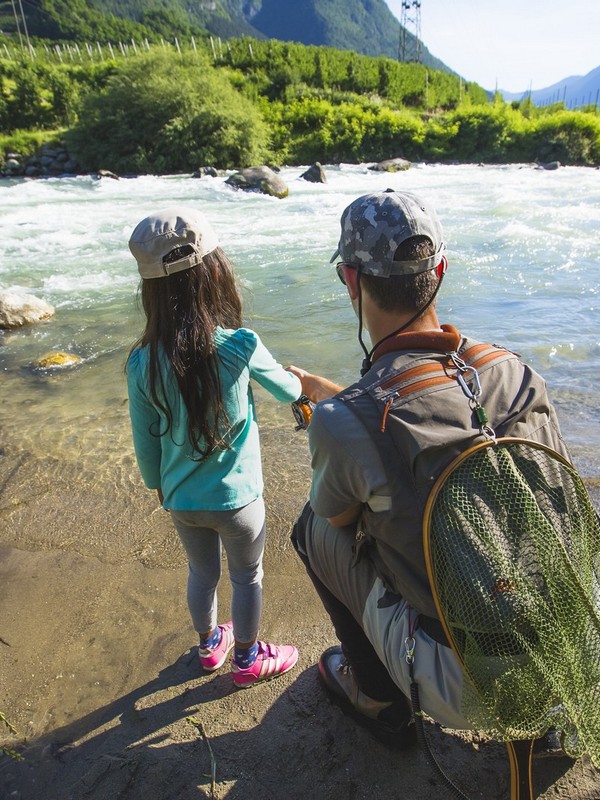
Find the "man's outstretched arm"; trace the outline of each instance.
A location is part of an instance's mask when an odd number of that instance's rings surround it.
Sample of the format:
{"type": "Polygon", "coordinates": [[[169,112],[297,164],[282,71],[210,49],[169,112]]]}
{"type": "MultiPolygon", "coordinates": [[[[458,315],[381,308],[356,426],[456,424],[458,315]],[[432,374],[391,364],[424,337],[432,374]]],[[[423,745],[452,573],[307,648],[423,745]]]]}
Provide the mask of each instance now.
{"type": "Polygon", "coordinates": [[[285,368],[298,377],[302,384],[302,392],[314,403],[331,398],[340,392],[344,387],[337,384],[323,377],[312,374],[300,368],[291,365],[285,368]]]}

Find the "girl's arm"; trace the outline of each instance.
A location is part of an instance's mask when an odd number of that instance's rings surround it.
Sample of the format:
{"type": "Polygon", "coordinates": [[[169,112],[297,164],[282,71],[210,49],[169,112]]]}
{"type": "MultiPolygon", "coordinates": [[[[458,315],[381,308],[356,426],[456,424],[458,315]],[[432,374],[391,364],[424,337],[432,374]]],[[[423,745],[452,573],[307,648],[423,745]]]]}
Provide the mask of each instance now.
{"type": "Polygon", "coordinates": [[[161,454],[160,436],[156,435],[160,430],[160,417],[146,396],[135,351],[130,358],[127,369],[127,376],[129,403],[129,410],[135,455],[146,488],[160,490],[161,486],[160,472],[161,454]]]}
{"type": "Polygon", "coordinates": [[[278,400],[285,402],[294,402],[302,395],[302,386],[300,378],[291,372],[284,369],[282,365],[277,362],[261,341],[257,334],[249,331],[253,338],[253,348],[249,358],[250,377],[255,380],[278,400]]]}

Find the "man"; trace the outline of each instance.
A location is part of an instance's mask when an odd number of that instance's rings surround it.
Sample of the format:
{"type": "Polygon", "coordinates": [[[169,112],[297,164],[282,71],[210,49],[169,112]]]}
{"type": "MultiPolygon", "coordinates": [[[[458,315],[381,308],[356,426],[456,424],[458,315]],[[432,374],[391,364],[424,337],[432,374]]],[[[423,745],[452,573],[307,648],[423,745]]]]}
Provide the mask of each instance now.
{"type": "Polygon", "coordinates": [[[461,712],[462,672],[439,621],[426,572],[421,530],[425,503],[435,479],[449,462],[468,446],[495,436],[517,436],[543,443],[566,455],[554,412],[548,400],[544,380],[505,348],[473,342],[449,325],[440,325],[434,303],[448,265],[441,226],[433,207],[412,193],[389,190],[359,197],[342,212],[340,245],[332,258],[359,320],[359,340],[365,354],[360,380],[346,390],[328,380],[292,366],[302,383],[304,393],[316,403],[308,430],[313,473],[309,500],[294,528],[292,538],[342,644],[323,653],[319,663],[320,678],[333,699],[380,740],[401,749],[415,742],[409,698],[413,682],[418,685],[422,710],[442,725],[457,728],[471,727],[461,712]],[[373,344],[369,351],[363,341],[363,328],[373,344]]]}

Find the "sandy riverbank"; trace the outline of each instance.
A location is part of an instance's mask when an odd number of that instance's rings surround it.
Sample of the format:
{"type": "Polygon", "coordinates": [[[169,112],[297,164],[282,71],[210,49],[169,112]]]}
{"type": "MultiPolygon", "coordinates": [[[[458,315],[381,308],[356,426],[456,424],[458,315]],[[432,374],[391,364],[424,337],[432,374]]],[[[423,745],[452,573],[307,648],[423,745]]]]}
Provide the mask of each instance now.
{"type": "MultiPolygon", "coordinates": [[[[288,541],[289,527],[307,492],[308,466],[304,444],[292,430],[286,443],[286,465],[279,464],[267,433],[263,436],[269,532],[265,569],[265,598],[262,637],[296,643],[302,653],[297,667],[281,679],[244,691],[234,690],[226,668],[211,676],[201,676],[193,651],[194,637],[185,608],[185,562],[167,515],[156,508],[153,497],[143,491],[133,471],[114,477],[120,487],[130,482],[129,492],[115,491],[113,484],[50,457],[44,462],[7,449],[0,458],[0,639],[0,706],[19,730],[18,737],[2,736],[26,756],[20,764],[0,756],[0,797],[15,800],[155,800],[211,798],[234,800],[269,796],[272,800],[398,798],[445,800],[449,792],[432,773],[418,749],[398,756],[379,744],[329,702],[316,680],[316,661],[324,648],[335,642],[334,634],[288,541]],[[189,716],[200,722],[207,737],[203,740],[189,716]]],[[[435,753],[447,771],[470,798],[507,798],[508,768],[504,745],[480,742],[428,726],[435,753]]],[[[538,797],[565,800],[599,800],[600,776],[587,761],[545,760],[534,765],[538,797]]],[[[220,597],[223,618],[227,616],[230,593],[224,580],[220,597]]]]}

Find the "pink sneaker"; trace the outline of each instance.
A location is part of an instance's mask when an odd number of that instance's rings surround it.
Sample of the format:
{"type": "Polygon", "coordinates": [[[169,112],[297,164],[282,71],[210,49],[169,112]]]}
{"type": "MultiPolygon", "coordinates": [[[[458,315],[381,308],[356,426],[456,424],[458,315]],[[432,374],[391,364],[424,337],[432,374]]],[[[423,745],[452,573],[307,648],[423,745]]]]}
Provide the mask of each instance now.
{"type": "Polygon", "coordinates": [[[254,663],[248,668],[240,668],[233,660],[231,669],[234,684],[240,688],[246,688],[258,682],[276,677],[285,673],[295,666],[298,659],[298,651],[294,646],[288,645],[279,646],[258,641],[258,654],[254,663]]]}
{"type": "Polygon", "coordinates": [[[200,647],[198,649],[200,664],[204,671],[208,672],[212,672],[220,668],[224,663],[229,653],[234,645],[234,638],[232,621],[228,622],[218,626],[221,630],[222,636],[220,643],[214,649],[208,648],[205,649],[200,647]]]}

